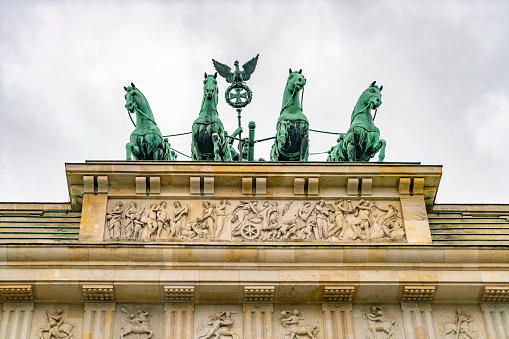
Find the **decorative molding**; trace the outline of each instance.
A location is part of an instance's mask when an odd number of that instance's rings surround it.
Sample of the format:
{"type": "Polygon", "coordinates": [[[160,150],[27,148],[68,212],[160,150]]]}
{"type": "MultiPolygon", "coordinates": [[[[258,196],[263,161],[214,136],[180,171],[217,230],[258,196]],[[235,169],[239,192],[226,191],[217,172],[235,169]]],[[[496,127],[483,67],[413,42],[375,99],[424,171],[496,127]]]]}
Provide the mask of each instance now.
{"type": "Polygon", "coordinates": [[[480,299],[481,302],[508,302],[509,300],[509,285],[504,285],[502,286],[484,286],[484,287],[481,294],[480,299]]]}
{"type": "Polygon", "coordinates": [[[164,286],[164,300],[172,302],[191,302],[195,300],[195,286],[164,286]]]}
{"type": "Polygon", "coordinates": [[[32,287],[32,285],[0,285],[0,300],[7,301],[14,301],[33,300],[34,298],[32,287]]]}
{"type": "Polygon", "coordinates": [[[214,177],[204,177],[204,182],[203,180],[204,185],[203,189],[203,193],[207,195],[213,195],[214,193],[214,177]]]}
{"type": "Polygon", "coordinates": [[[436,291],[436,286],[404,286],[404,288],[401,297],[401,301],[410,302],[414,302],[433,301],[435,297],[436,291]]]}
{"type": "Polygon", "coordinates": [[[256,302],[263,301],[273,301],[275,293],[275,286],[244,286],[244,301],[247,302],[258,301],[256,302]]]}
{"type": "Polygon", "coordinates": [[[347,195],[350,196],[357,196],[359,193],[359,179],[357,178],[348,178],[347,187],[347,195]]]}
{"type": "Polygon", "coordinates": [[[295,178],[294,181],[294,194],[297,195],[304,195],[305,193],[305,178],[295,178]]]}
{"type": "Polygon", "coordinates": [[[96,285],[82,285],[82,291],[83,299],[88,302],[93,301],[113,301],[115,298],[114,293],[114,289],[113,285],[105,285],[100,284],[96,285]]]}
{"type": "Polygon", "coordinates": [[[98,176],[97,179],[97,192],[100,193],[108,193],[108,176],[98,176]]]}
{"type": "Polygon", "coordinates": [[[159,176],[155,177],[150,177],[149,180],[150,190],[150,194],[160,194],[161,190],[161,181],[159,176]]]}
{"type": "Polygon", "coordinates": [[[355,286],[324,286],[323,302],[352,302],[354,297],[355,291],[355,286]]]}
{"type": "Polygon", "coordinates": [[[195,195],[199,195],[201,192],[200,181],[200,177],[190,177],[190,194],[195,195]]]}
{"type": "Polygon", "coordinates": [[[242,194],[245,195],[249,195],[253,194],[253,179],[251,178],[242,178],[242,194]]]}
{"type": "Polygon", "coordinates": [[[309,178],[308,181],[308,194],[311,195],[318,195],[319,191],[319,178],[309,178]]]}
{"type": "Polygon", "coordinates": [[[137,177],[135,178],[136,190],[136,194],[146,194],[147,192],[147,178],[145,177],[137,177]]]}
{"type": "Polygon", "coordinates": [[[399,193],[402,194],[410,194],[410,189],[411,179],[409,178],[400,178],[399,185],[399,193]]]}
{"type": "Polygon", "coordinates": [[[255,183],[256,187],[255,186],[256,191],[256,195],[266,195],[266,178],[263,178],[259,177],[255,179],[255,183]]]}

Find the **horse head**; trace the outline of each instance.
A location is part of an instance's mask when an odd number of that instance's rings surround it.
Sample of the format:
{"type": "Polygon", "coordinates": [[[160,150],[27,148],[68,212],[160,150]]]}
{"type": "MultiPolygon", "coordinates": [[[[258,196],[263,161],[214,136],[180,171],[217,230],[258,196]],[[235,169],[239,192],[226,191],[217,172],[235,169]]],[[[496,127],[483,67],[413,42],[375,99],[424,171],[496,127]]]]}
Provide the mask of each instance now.
{"type": "Polygon", "coordinates": [[[290,91],[293,95],[297,94],[305,85],[306,84],[306,80],[305,78],[302,74],[302,68],[298,71],[292,72],[291,67],[289,70],[289,74],[286,85],[286,89],[290,91]]]}
{"type": "Polygon", "coordinates": [[[368,107],[373,110],[378,108],[382,103],[381,98],[381,92],[383,88],[383,86],[378,87],[375,80],[363,93],[361,96],[359,101],[362,101],[366,107],[368,107]]]}
{"type": "Polygon", "coordinates": [[[126,87],[124,86],[126,93],[125,97],[126,101],[126,102],[125,106],[129,113],[134,113],[136,108],[137,109],[143,111],[147,103],[147,101],[143,94],[138,90],[132,82],[130,86],[126,87]]]}
{"type": "Polygon", "coordinates": [[[214,98],[217,103],[218,94],[217,77],[217,72],[213,75],[207,75],[207,73],[205,73],[205,78],[203,82],[204,84],[204,99],[211,100],[214,98]]]}

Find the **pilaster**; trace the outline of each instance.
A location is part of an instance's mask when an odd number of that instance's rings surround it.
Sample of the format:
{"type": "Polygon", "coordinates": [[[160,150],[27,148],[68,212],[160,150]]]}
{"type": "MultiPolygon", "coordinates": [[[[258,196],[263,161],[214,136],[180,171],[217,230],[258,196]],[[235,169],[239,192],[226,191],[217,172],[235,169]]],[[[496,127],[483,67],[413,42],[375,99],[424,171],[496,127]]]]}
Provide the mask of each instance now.
{"type": "Polygon", "coordinates": [[[194,303],[164,303],[164,339],[193,339],[194,309],[194,303]]]}
{"type": "Polygon", "coordinates": [[[333,339],[354,339],[355,336],[353,323],[352,304],[327,303],[323,303],[322,308],[325,333],[323,337],[333,339]]]}
{"type": "Polygon", "coordinates": [[[83,329],[81,339],[113,339],[114,320],[115,303],[85,303],[83,329]]]}
{"type": "Polygon", "coordinates": [[[273,304],[243,304],[244,330],[244,339],[274,339],[273,307],[273,304]]]}

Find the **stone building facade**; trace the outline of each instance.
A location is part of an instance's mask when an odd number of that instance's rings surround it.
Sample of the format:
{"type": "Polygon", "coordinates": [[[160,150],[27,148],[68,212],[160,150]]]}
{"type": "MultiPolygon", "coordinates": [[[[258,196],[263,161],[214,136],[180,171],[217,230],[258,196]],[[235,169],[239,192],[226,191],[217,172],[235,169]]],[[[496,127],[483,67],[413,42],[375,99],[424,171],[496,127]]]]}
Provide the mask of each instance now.
{"type": "Polygon", "coordinates": [[[209,339],[240,338],[249,339],[318,338],[322,339],[509,338],[509,205],[434,204],[443,168],[412,163],[262,163],[138,162],[90,162],[66,165],[70,203],[0,203],[0,338],[10,339],[112,339],[209,339]]]}

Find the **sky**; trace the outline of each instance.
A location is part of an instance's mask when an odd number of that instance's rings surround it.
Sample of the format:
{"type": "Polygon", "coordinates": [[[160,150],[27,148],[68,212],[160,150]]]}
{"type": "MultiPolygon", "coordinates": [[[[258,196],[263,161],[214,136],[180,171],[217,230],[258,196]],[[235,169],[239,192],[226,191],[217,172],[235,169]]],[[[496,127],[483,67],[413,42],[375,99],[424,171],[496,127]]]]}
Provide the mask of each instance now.
{"type": "MultiPolygon", "coordinates": [[[[302,70],[306,80],[303,108],[312,129],[339,133],[348,130],[353,107],[361,93],[375,80],[384,87],[382,101],[375,122],[387,144],[385,162],[419,162],[425,165],[444,165],[436,203],[509,203],[509,0],[345,1],[222,1],[22,1],[0,0],[0,202],[69,202],[64,163],[82,163],[88,160],[124,160],[126,144],[133,127],[126,110],[123,87],[133,82],[148,99],[158,125],[164,135],[189,132],[200,110],[204,72],[213,73],[212,58],[230,66],[238,59],[241,65],[259,53],[258,65],[247,84],[253,90],[253,100],[242,112],[244,130],[251,119],[257,124],[256,139],[274,136],[289,68],[302,70]]],[[[336,144],[336,136],[310,132],[310,149],[312,161],[326,161],[326,151],[336,144]]],[[[226,130],[232,132],[237,126],[236,111],[225,103],[223,94],[228,85],[222,77],[218,82],[220,93],[218,111],[226,130]]],[[[172,148],[190,156],[191,135],[170,138],[172,148]]],[[[269,159],[270,141],[256,144],[255,157],[269,159]]],[[[180,154],[178,160],[189,160],[180,154]]]]}

